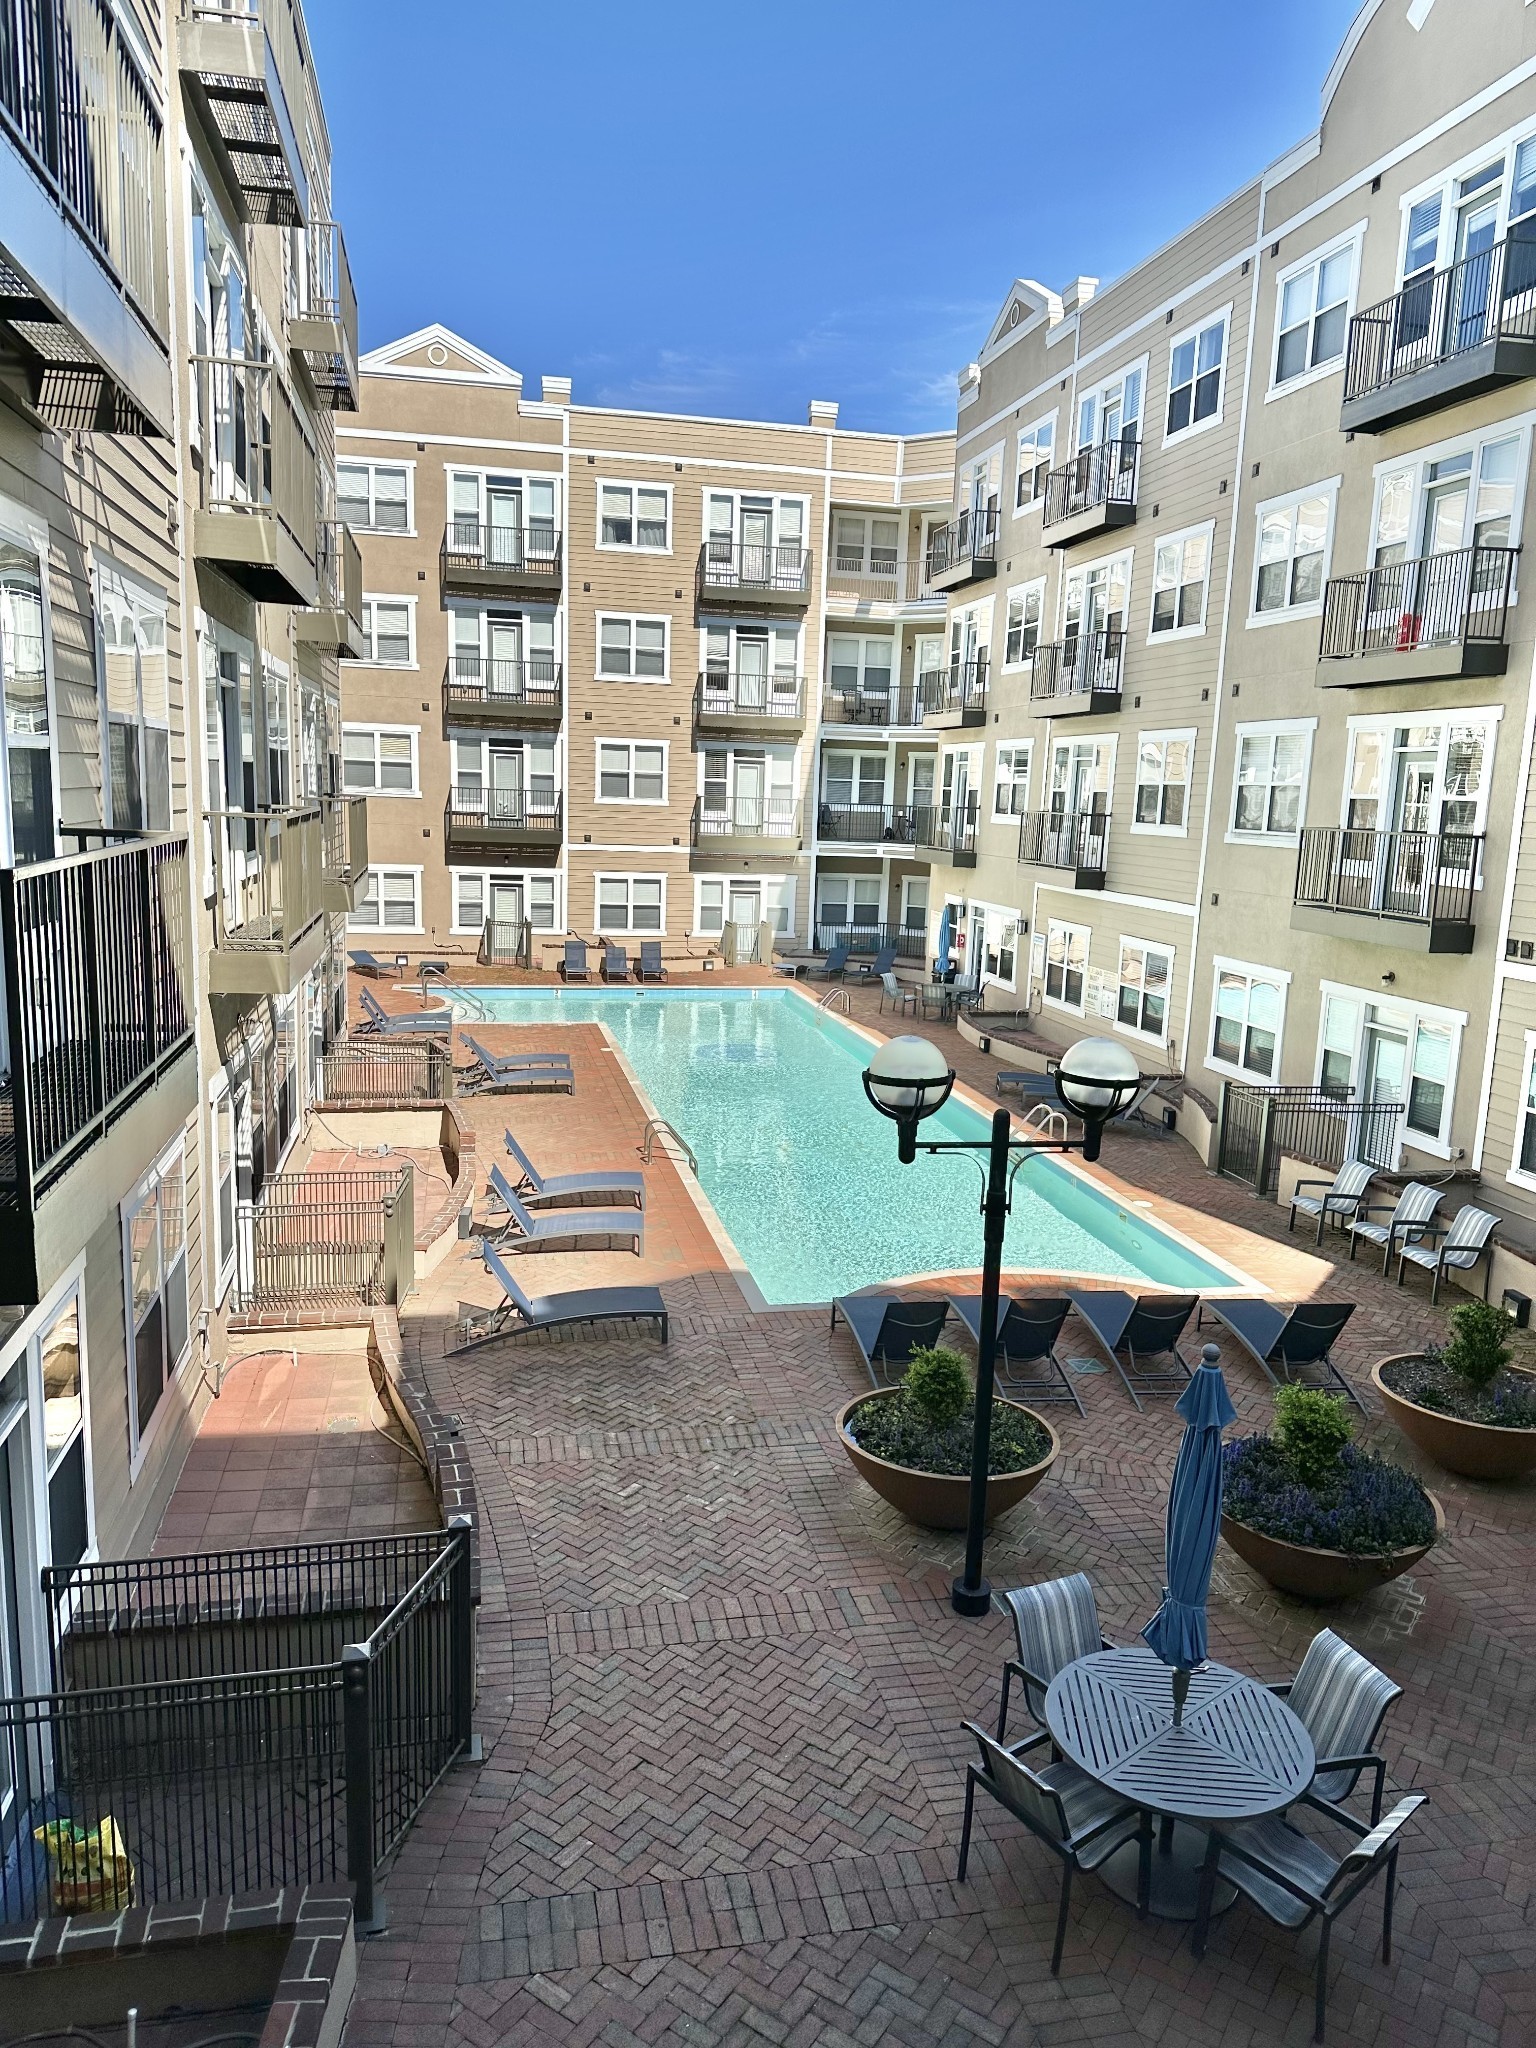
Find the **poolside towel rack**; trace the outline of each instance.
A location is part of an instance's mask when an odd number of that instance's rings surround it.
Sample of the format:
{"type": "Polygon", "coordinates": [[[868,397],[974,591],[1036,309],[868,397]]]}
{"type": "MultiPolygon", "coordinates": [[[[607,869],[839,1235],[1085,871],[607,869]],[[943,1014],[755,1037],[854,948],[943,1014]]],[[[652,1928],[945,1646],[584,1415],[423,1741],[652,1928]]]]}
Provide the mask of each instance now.
{"type": "Polygon", "coordinates": [[[844,1014],[850,1014],[850,1002],[847,990],[839,985],[829,990],[818,1000],[817,1007],[821,1010],[832,1010],[840,1001],[844,1014]]]}
{"type": "Polygon", "coordinates": [[[696,1178],[698,1174],[698,1162],[695,1154],[687,1142],[671,1123],[662,1118],[656,1117],[648,1120],[643,1129],[640,1154],[643,1164],[651,1164],[657,1137],[669,1139],[681,1150],[696,1178]]]}

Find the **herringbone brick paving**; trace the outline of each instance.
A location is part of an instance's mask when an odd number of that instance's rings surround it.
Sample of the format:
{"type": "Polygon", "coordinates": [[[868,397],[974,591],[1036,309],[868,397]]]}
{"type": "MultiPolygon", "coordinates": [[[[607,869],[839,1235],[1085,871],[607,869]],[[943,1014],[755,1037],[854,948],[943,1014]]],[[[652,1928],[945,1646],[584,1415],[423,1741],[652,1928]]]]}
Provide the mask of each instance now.
{"type": "MultiPolygon", "coordinates": [[[[748,1311],[670,1164],[651,1173],[649,1252],[529,1260],[540,1288],[658,1277],[673,1313],[673,1343],[610,1337],[506,1342],[453,1357],[459,1301],[492,1298],[483,1273],[466,1256],[440,1267],[405,1318],[405,1339],[442,1405],[459,1412],[481,1490],[485,1541],[479,1713],[485,1761],[454,1771],[431,1800],[387,1881],[391,1929],[365,1946],[350,2045],[866,2043],[1274,2045],[1310,2038],[1312,1934],[1281,1938],[1242,1906],[1223,1918],[1198,1965],[1179,1926],[1144,1924],[1090,1880],[1078,1886],[1060,1980],[1048,1973],[1056,1869],[1020,1831],[985,1813],[968,1883],[955,1882],[966,1717],[992,1714],[1009,1634],[1000,1618],[962,1623],[947,1605],[960,1539],[913,1529],[856,1482],[830,1428],[837,1407],[863,1384],[851,1347],[815,1313],[748,1311]]],[[[1392,1781],[1432,1795],[1405,1856],[1394,1965],[1380,1965],[1370,1905],[1346,1918],[1335,1944],[1330,2040],[1389,2048],[1536,2042],[1535,1490],[1478,1486],[1434,1474],[1447,1540],[1409,1579],[1325,1616],[1275,1594],[1225,1552],[1212,1591],[1212,1654],[1265,1677],[1289,1674],[1324,1617],[1406,1687],[1385,1731],[1392,1781]]],[[[1139,1418],[1111,1376],[1081,1379],[1087,1418],[1053,1410],[1065,1453],[1049,1482],[994,1532],[988,1562],[995,1584],[1089,1570],[1112,1637],[1131,1638],[1161,1594],[1161,1516],[1179,1428],[1165,1402],[1139,1418]]],[[[1286,1299],[1316,1293],[1360,1302],[1343,1356],[1358,1385],[1375,1359],[1439,1328],[1422,1295],[1286,1237],[1274,1210],[1209,1177],[1178,1142],[1122,1141],[1108,1148],[1108,1173],[1286,1299]]],[[[578,1095],[517,1102],[518,1134],[553,1167],[624,1159],[643,1118],[595,1033],[573,1029],[578,1095]]],[[[1266,1419],[1267,1389],[1229,1352],[1227,1375],[1246,1427],[1266,1419]]],[[[501,1104],[470,1104],[483,1147],[499,1144],[501,1104]]],[[[1412,1464],[1415,1455],[1377,1418],[1366,1433],[1412,1464]]],[[[991,1066],[966,1048],[954,1058],[974,1087],[991,1066]]]]}

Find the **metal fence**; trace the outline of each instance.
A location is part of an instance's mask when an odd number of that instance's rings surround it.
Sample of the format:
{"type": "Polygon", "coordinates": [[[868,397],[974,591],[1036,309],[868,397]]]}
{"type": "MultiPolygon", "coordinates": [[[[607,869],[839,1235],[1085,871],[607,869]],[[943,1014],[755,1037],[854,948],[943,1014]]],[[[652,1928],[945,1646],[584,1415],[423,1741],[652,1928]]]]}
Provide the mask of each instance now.
{"type": "Polygon", "coordinates": [[[925,926],[907,927],[892,924],[854,925],[843,923],[818,923],[815,929],[816,949],[824,953],[836,946],[846,946],[852,955],[872,955],[893,948],[900,959],[921,961],[925,957],[927,936],[925,926]]]}
{"type": "Polygon", "coordinates": [[[532,963],[533,928],[530,920],[502,920],[487,918],[483,927],[478,955],[479,961],[484,964],[503,964],[530,967],[532,963]]]}
{"type": "Polygon", "coordinates": [[[963,510],[955,519],[931,531],[925,557],[925,577],[931,580],[968,561],[990,561],[996,559],[999,513],[995,506],[963,510]]]}
{"type": "Polygon", "coordinates": [[[1355,315],[1350,324],[1343,397],[1346,404],[1401,379],[1503,338],[1536,339],[1536,236],[1527,222],[1499,241],[1445,269],[1415,278],[1391,297],[1355,315]]]}
{"type": "Polygon", "coordinates": [[[1116,626],[1077,634],[1061,642],[1047,644],[1037,649],[1031,679],[1031,699],[1038,701],[1080,697],[1089,699],[1121,694],[1126,633],[1116,626]]]}
{"type": "Polygon", "coordinates": [[[819,840],[852,843],[885,843],[904,846],[915,845],[918,805],[823,801],[817,808],[816,835],[819,840]]]}
{"type": "Polygon", "coordinates": [[[1348,828],[1307,827],[1301,835],[1293,900],[1298,904],[1431,925],[1472,925],[1485,835],[1468,833],[1393,832],[1348,828]]]}
{"type": "Polygon", "coordinates": [[[1098,508],[1132,510],[1136,504],[1140,441],[1122,435],[1079,450],[1069,462],[1050,472],[1046,479],[1042,523],[1044,528],[1098,508]]]}
{"type": "Polygon", "coordinates": [[[1280,1162],[1288,1156],[1334,1171],[1352,1158],[1394,1168],[1404,1103],[1357,1099],[1351,1091],[1331,1091],[1312,1086],[1272,1087],[1223,1082],[1218,1117],[1216,1156],[1217,1172],[1252,1186],[1263,1198],[1274,1200],[1278,1194],[1280,1162]]]}
{"type": "Polygon", "coordinates": [[[394,1169],[373,1171],[301,1172],[271,1176],[265,1183],[259,1201],[242,1201],[237,1232],[237,1297],[242,1313],[320,1305],[378,1305],[399,1300],[414,1282],[414,1168],[408,1160],[394,1169]]]}
{"type": "Polygon", "coordinates": [[[355,1107],[382,1102],[442,1102],[453,1094],[453,1072],[450,1046],[440,1040],[427,1039],[392,1042],[345,1039],[331,1048],[322,1058],[320,1092],[322,1105],[355,1107]]]}
{"type": "Polygon", "coordinates": [[[948,667],[926,671],[921,678],[923,716],[946,714],[970,715],[973,722],[982,722],[987,700],[989,663],[986,656],[978,656],[971,661],[953,661],[948,667]]]}
{"type": "Polygon", "coordinates": [[[1503,643],[1518,550],[1500,546],[1475,546],[1382,565],[1353,575],[1329,578],[1325,596],[1320,655],[1326,661],[1376,654],[1410,654],[1424,648],[1503,643]]]}

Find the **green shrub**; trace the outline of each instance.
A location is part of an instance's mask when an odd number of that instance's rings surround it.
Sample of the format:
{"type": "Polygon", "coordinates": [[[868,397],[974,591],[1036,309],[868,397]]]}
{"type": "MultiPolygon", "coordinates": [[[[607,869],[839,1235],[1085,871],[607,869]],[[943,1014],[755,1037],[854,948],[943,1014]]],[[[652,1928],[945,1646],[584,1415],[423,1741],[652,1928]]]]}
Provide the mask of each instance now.
{"type": "Polygon", "coordinates": [[[1507,1339],[1514,1327],[1513,1320],[1501,1306],[1471,1298],[1455,1306],[1450,1313],[1453,1337],[1441,1356],[1444,1365],[1469,1387],[1480,1390],[1491,1386],[1512,1355],[1507,1339]]]}
{"type": "Polygon", "coordinates": [[[943,1430],[958,1420],[971,1404],[972,1394],[970,1377],[964,1357],[953,1349],[940,1346],[913,1349],[903,1384],[908,1406],[935,1430],[943,1430]]]}
{"type": "Polygon", "coordinates": [[[1352,1425],[1344,1400],[1321,1390],[1292,1384],[1280,1387],[1274,1396],[1275,1432],[1289,1465],[1299,1481],[1307,1487],[1317,1487],[1336,1471],[1342,1454],[1351,1437],[1352,1425]]]}

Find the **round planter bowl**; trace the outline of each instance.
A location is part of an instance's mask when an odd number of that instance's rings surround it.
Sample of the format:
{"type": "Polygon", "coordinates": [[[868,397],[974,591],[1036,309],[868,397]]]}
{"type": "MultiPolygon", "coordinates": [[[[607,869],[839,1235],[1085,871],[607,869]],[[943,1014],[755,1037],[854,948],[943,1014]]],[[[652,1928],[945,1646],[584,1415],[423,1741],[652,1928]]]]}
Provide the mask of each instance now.
{"type": "Polygon", "coordinates": [[[1337,1551],[1295,1544],[1269,1536],[1222,1515],[1220,1532],[1229,1546],[1269,1583],[1283,1591],[1311,1601],[1328,1602],[1357,1597],[1392,1580],[1421,1560],[1445,1532],[1444,1512],[1434,1494],[1428,1494],[1435,1515],[1436,1533],[1431,1543],[1380,1556],[1361,1557],[1337,1551]]]}
{"type": "MultiPolygon", "coordinates": [[[[857,1397],[840,1410],[836,1421],[839,1437],[858,1474],[879,1494],[912,1522],[931,1529],[960,1530],[968,1525],[970,1477],[935,1474],[895,1464],[861,1448],[849,1433],[849,1420],[863,1405],[891,1398],[899,1389],[890,1387],[857,1397]]],[[[1037,1464],[1013,1472],[991,1475],[987,1484],[987,1526],[1033,1491],[1044,1478],[1061,1451],[1059,1439],[1048,1421],[1030,1408],[998,1397],[995,1406],[1014,1408],[1036,1421],[1049,1437],[1049,1450],[1037,1464]]]]}
{"type": "Polygon", "coordinates": [[[1444,1470],[1463,1476],[1488,1480],[1516,1480],[1536,1469],[1536,1429],[1506,1428],[1459,1419],[1422,1406],[1393,1391],[1383,1380],[1384,1368],[1419,1357],[1418,1353],[1392,1355],[1374,1366],[1371,1377],[1389,1416],[1407,1438],[1444,1470]]]}

